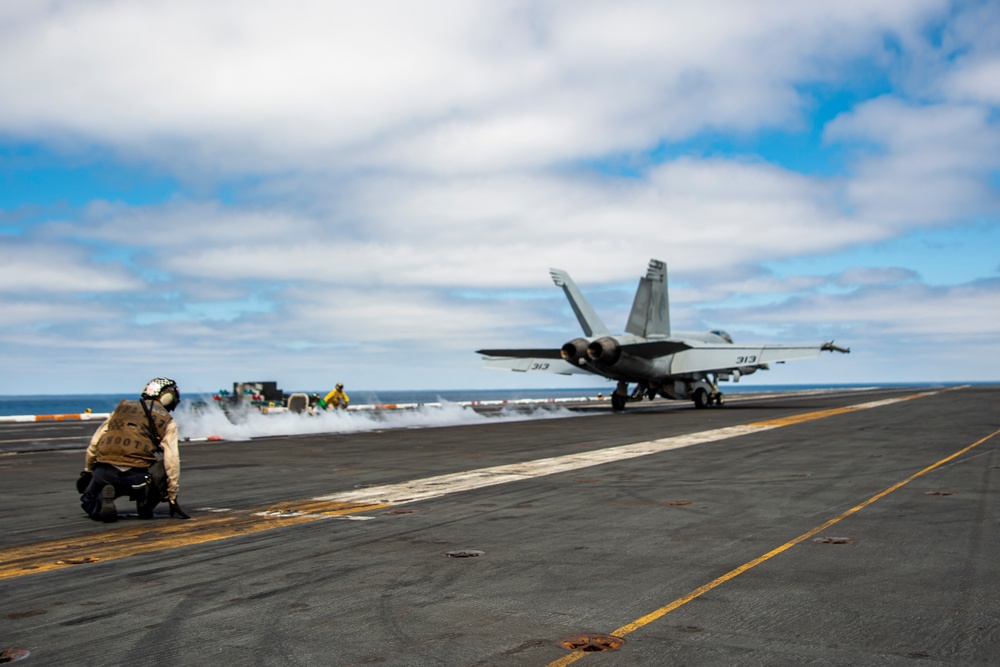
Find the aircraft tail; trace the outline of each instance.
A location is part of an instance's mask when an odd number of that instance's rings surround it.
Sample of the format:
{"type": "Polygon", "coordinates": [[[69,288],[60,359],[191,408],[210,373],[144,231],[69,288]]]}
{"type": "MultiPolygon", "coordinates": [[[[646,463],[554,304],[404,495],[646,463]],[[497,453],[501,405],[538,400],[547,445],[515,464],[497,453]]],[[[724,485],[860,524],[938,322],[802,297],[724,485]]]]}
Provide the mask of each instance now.
{"type": "Polygon", "coordinates": [[[590,337],[597,336],[608,336],[612,334],[572,280],[566,271],[552,268],[550,274],[555,284],[563,288],[565,294],[586,336],[590,337]]]}
{"type": "Polygon", "coordinates": [[[650,259],[646,276],[640,279],[626,328],[626,332],[638,336],[648,337],[653,336],[670,337],[669,303],[666,276],[666,264],[660,260],[650,259]]]}

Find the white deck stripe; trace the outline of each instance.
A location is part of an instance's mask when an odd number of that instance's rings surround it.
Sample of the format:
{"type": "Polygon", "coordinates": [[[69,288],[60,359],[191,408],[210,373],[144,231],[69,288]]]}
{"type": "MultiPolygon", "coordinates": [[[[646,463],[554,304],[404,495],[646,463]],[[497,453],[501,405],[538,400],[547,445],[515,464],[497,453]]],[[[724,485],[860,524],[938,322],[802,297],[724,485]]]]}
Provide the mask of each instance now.
{"type": "MultiPolygon", "coordinates": [[[[394,484],[358,489],[317,497],[312,500],[374,504],[404,504],[435,498],[451,494],[555,474],[741,436],[781,428],[781,424],[747,424],[585,452],[443,475],[394,484]]],[[[847,411],[871,409],[939,393],[935,391],[848,406],[838,410],[847,411]]]]}

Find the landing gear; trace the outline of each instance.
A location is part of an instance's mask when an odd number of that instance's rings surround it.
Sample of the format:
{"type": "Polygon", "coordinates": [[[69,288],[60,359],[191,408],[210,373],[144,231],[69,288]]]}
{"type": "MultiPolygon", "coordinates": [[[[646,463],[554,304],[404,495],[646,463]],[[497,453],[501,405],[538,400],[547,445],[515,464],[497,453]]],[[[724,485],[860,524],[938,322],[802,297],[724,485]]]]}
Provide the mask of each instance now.
{"type": "Polygon", "coordinates": [[[724,399],[723,395],[718,389],[717,379],[712,376],[701,378],[695,385],[694,391],[690,395],[694,402],[696,409],[703,409],[715,405],[720,407],[724,405],[724,399]]]}
{"type": "Polygon", "coordinates": [[[611,396],[613,412],[623,412],[629,395],[628,388],[628,383],[623,381],[619,381],[615,390],[611,396]]]}
{"type": "Polygon", "coordinates": [[[703,409],[711,405],[712,399],[709,393],[705,389],[699,388],[694,392],[694,401],[696,409],[703,409]]]}

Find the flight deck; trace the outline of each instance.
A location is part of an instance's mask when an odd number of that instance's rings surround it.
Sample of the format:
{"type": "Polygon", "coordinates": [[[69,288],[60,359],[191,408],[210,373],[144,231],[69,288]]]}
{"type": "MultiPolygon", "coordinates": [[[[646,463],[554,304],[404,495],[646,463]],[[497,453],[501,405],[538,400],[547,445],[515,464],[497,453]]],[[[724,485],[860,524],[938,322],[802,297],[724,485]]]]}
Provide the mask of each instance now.
{"type": "Polygon", "coordinates": [[[651,665],[990,665],[1000,663],[1000,561],[996,557],[1000,516],[1000,387],[935,387],[929,386],[736,397],[721,408],[658,401],[631,407],[622,415],[592,405],[564,418],[181,444],[181,503],[194,517],[187,522],[168,518],[165,505],[152,521],[140,521],[124,499],[117,500],[121,519],[112,525],[93,522],[83,514],[74,485],[83,463],[83,448],[99,422],[0,423],[0,650],[25,665],[293,665],[468,666],[651,665]]]}

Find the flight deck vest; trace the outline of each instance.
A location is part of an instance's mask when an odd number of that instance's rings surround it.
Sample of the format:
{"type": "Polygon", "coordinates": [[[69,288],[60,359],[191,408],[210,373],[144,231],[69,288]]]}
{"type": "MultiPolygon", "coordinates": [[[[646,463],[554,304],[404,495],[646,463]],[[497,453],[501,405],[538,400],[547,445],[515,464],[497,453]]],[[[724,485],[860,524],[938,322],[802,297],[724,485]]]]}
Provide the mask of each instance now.
{"type": "MultiPolygon", "coordinates": [[[[156,461],[157,444],[150,432],[149,419],[139,400],[122,400],[109,418],[108,428],[99,441],[97,447],[97,461],[125,467],[148,467],[156,461]]],[[[172,418],[158,402],[147,403],[159,438],[163,437],[172,418]]]]}

